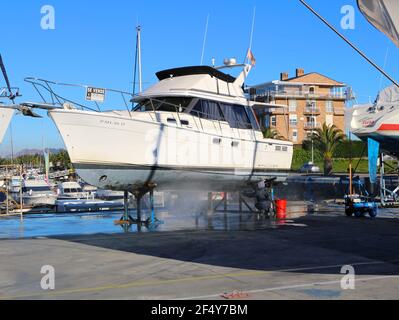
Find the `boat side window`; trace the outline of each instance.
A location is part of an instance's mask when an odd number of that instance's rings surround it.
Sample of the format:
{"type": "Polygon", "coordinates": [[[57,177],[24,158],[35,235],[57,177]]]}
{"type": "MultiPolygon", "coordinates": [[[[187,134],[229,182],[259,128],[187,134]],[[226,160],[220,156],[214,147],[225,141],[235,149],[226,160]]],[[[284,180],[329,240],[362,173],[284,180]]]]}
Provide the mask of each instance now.
{"type": "Polygon", "coordinates": [[[39,186],[37,187],[23,187],[22,192],[31,192],[29,191],[36,192],[40,192],[51,191],[51,189],[49,187],[45,186],[39,186]]]}
{"type": "Polygon", "coordinates": [[[199,100],[195,105],[191,111],[190,114],[205,119],[216,120],[221,121],[225,121],[221,110],[218,103],[213,101],[205,100],[199,100]]]}
{"type": "Polygon", "coordinates": [[[231,128],[246,129],[252,129],[252,125],[251,124],[244,106],[240,105],[233,105],[224,103],[220,103],[221,108],[225,118],[229,124],[231,128]]]}
{"type": "Polygon", "coordinates": [[[184,112],[184,110],[188,108],[193,98],[179,97],[158,97],[151,99],[146,99],[141,102],[136,106],[135,111],[139,111],[143,112],[154,111],[154,108],[156,111],[177,112],[184,112]]]}
{"type": "Polygon", "coordinates": [[[247,114],[248,116],[253,129],[256,130],[260,131],[260,127],[258,121],[252,108],[250,107],[246,107],[247,114]]]}

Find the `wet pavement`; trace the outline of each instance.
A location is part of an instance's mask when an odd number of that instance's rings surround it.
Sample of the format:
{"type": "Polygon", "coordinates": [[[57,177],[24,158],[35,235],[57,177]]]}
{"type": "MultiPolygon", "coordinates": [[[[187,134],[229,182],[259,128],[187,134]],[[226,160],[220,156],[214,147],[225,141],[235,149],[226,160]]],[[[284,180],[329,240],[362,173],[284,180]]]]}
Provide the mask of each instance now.
{"type": "MultiPolygon", "coordinates": [[[[185,209],[184,211],[176,210],[158,209],[156,213],[158,224],[150,227],[133,225],[127,230],[114,223],[122,217],[122,212],[100,212],[60,214],[25,214],[21,223],[21,216],[0,217],[0,239],[12,239],[44,237],[67,235],[114,234],[144,232],[160,232],[189,230],[214,230],[224,231],[255,230],[275,228],[282,226],[295,224],[294,219],[314,213],[315,204],[300,202],[290,202],[287,213],[287,220],[272,219],[255,213],[247,212],[238,213],[238,204],[229,204],[227,212],[209,212],[205,204],[193,210],[185,209]]],[[[325,214],[332,213],[343,208],[338,206],[327,207],[320,205],[316,205],[317,212],[325,214]]],[[[144,220],[150,217],[150,211],[143,211],[144,220]]],[[[135,217],[135,211],[131,210],[131,216],[135,217]]]]}
{"type": "Polygon", "coordinates": [[[27,216],[22,225],[17,217],[0,219],[0,253],[2,264],[0,271],[0,299],[223,299],[221,295],[239,290],[246,293],[249,299],[399,299],[399,209],[382,210],[378,219],[345,217],[342,206],[320,204],[313,209],[308,203],[291,201],[287,220],[275,220],[249,213],[225,212],[210,213],[206,210],[158,210],[157,217],[164,222],[152,231],[143,227],[139,233],[135,225],[127,232],[113,223],[120,218],[121,213],[27,216]],[[41,276],[40,271],[43,264],[55,267],[55,291],[43,291],[40,287],[41,276]],[[350,264],[356,271],[356,290],[342,290],[341,285],[341,267],[350,264]]]}

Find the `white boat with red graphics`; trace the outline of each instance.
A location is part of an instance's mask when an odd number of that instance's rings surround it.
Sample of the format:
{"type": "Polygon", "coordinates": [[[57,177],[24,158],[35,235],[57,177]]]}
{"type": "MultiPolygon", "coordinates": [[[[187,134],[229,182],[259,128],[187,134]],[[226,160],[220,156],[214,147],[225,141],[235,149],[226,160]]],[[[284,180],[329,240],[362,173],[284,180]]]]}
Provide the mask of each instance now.
{"type": "Polygon", "coordinates": [[[365,141],[370,138],[380,143],[381,148],[393,155],[399,155],[399,87],[393,86],[381,91],[377,99],[374,104],[359,105],[348,111],[347,116],[350,121],[350,126],[351,130],[356,136],[365,141]]]}

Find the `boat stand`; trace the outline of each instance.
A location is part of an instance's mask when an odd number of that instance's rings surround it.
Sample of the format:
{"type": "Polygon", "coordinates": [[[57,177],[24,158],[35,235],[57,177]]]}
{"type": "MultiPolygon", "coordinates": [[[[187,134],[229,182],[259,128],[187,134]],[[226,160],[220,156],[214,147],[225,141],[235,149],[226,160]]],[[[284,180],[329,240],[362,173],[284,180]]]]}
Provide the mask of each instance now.
{"type": "Polygon", "coordinates": [[[122,226],[125,231],[130,230],[132,225],[137,225],[140,232],[142,226],[146,227],[150,230],[156,229],[162,222],[155,217],[155,211],[154,190],[157,186],[154,184],[150,184],[144,187],[136,189],[133,193],[136,200],[136,218],[133,218],[130,213],[129,206],[129,195],[128,191],[124,191],[124,211],[123,215],[120,220],[115,223],[122,226]],[[142,203],[143,197],[147,194],[149,194],[150,204],[150,216],[147,220],[143,220],[142,215],[142,203]]]}
{"type": "Polygon", "coordinates": [[[387,187],[386,166],[387,167],[393,170],[397,173],[399,172],[398,169],[399,165],[396,169],[389,164],[384,161],[384,156],[386,156],[382,153],[381,152],[380,161],[380,190],[381,206],[384,207],[398,207],[399,205],[399,185],[394,189],[392,190],[387,187]]]}
{"type": "Polygon", "coordinates": [[[214,205],[215,200],[213,198],[213,193],[209,193],[208,198],[208,203],[209,203],[208,207],[209,211],[214,212],[236,212],[240,213],[244,212],[243,208],[243,205],[248,209],[244,211],[246,212],[252,213],[256,213],[256,212],[248,203],[244,198],[241,192],[238,193],[239,201],[239,208],[238,210],[234,210],[228,209],[228,198],[229,194],[228,192],[224,192],[223,194],[223,198],[216,203],[216,205],[214,205]],[[220,210],[221,205],[223,205],[223,210],[220,210]]]}
{"type": "Polygon", "coordinates": [[[228,192],[224,192],[222,199],[217,202],[215,206],[212,192],[208,194],[208,210],[211,212],[221,212],[242,213],[247,212],[256,214],[263,213],[267,212],[275,214],[274,197],[274,192],[273,183],[276,179],[271,179],[269,180],[265,180],[259,183],[250,185],[252,190],[245,192],[238,192],[238,210],[232,210],[228,208],[228,192]],[[253,198],[255,203],[254,208],[249,204],[245,198],[253,198]],[[223,209],[218,209],[222,206],[223,204],[223,209]]]}

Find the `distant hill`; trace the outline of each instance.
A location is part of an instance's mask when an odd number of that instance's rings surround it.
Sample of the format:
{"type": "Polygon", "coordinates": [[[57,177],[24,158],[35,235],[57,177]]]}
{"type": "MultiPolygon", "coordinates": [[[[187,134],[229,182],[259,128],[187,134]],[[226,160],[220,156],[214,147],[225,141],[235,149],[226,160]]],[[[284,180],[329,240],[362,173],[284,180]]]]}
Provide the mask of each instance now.
{"type": "MultiPolygon", "coordinates": [[[[24,149],[19,151],[14,154],[14,157],[18,157],[26,155],[30,155],[43,154],[43,150],[41,149],[24,149]]],[[[51,148],[50,147],[49,152],[53,154],[58,153],[65,150],[66,149],[58,148],[51,148]]],[[[1,156],[4,158],[11,158],[11,154],[7,154],[9,155],[1,156]]]]}

